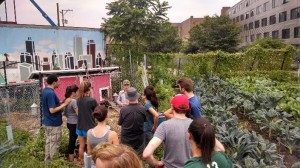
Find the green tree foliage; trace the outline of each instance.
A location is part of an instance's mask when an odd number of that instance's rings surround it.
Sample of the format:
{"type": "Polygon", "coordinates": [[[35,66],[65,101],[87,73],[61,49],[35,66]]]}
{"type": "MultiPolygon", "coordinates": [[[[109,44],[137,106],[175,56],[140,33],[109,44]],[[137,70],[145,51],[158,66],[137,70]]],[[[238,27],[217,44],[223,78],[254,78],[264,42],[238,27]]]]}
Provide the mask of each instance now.
{"type": "Polygon", "coordinates": [[[188,39],[188,44],[185,50],[186,53],[194,53],[201,52],[214,51],[221,50],[227,52],[233,52],[237,51],[237,46],[239,42],[239,38],[238,36],[241,31],[240,27],[231,21],[231,19],[227,16],[218,16],[216,15],[212,17],[208,16],[205,17],[203,22],[194,26],[189,32],[190,36],[189,41],[188,39]]]}
{"type": "Polygon", "coordinates": [[[252,47],[256,45],[260,45],[262,48],[267,49],[282,49],[286,47],[288,45],[284,43],[282,39],[275,38],[277,39],[269,38],[263,38],[258,40],[257,40],[248,47],[252,47]]]}
{"type": "Polygon", "coordinates": [[[144,44],[157,38],[160,33],[161,27],[164,23],[168,21],[167,15],[166,11],[170,8],[167,1],[160,2],[159,0],[117,0],[107,4],[106,8],[110,11],[106,14],[111,17],[107,19],[104,19],[104,23],[102,25],[102,30],[110,37],[116,42],[120,43],[134,44],[138,46],[144,44]]]}
{"type": "Polygon", "coordinates": [[[166,53],[179,52],[181,48],[182,44],[182,40],[181,39],[178,35],[176,29],[171,23],[167,22],[163,24],[161,29],[160,31],[160,35],[152,41],[149,41],[148,47],[145,49],[149,52],[159,52],[166,53]]]}

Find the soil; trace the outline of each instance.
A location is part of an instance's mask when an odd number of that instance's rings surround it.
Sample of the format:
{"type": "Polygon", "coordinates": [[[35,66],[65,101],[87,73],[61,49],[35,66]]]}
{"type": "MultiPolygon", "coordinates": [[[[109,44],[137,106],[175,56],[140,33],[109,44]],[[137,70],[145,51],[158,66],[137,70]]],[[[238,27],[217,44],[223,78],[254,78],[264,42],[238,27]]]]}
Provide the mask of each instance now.
{"type": "MultiPolygon", "coordinates": [[[[11,112],[11,115],[6,117],[7,122],[10,118],[13,129],[14,128],[19,129],[27,131],[34,137],[38,135],[38,132],[41,126],[40,116],[38,115],[31,115],[30,112],[26,113],[27,112],[11,112]]],[[[111,130],[116,131],[120,136],[120,126],[118,126],[119,111],[120,109],[116,106],[113,107],[115,108],[111,108],[111,106],[108,110],[108,121],[107,121],[111,129],[111,130]]],[[[63,116],[63,122],[66,123],[66,118],[67,117],[63,116]]],[[[63,127],[66,127],[66,124],[63,124],[63,127]]]]}
{"type": "Polygon", "coordinates": [[[266,139],[275,144],[276,144],[278,153],[284,156],[284,165],[288,168],[292,167],[292,165],[300,160],[300,147],[299,147],[293,151],[293,154],[290,154],[288,149],[280,143],[277,140],[275,136],[271,136],[271,138],[269,138],[269,132],[265,129],[261,130],[258,124],[254,123],[256,122],[254,121],[247,116],[240,112],[234,111],[233,111],[239,118],[239,122],[241,123],[245,123],[242,125],[246,125],[246,129],[250,131],[254,131],[261,135],[264,139],[266,139]]]}

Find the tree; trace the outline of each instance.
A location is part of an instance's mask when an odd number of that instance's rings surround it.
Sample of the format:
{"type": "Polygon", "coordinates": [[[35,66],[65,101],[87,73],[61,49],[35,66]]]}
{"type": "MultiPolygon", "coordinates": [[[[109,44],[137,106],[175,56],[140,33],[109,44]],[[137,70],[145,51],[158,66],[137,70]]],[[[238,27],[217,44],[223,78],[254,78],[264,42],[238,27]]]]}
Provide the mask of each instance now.
{"type": "Polygon", "coordinates": [[[167,22],[163,24],[161,30],[159,34],[154,40],[148,42],[150,43],[147,46],[147,51],[150,52],[159,52],[166,53],[179,52],[181,49],[182,45],[182,41],[180,37],[178,35],[176,29],[171,23],[167,22]]]}
{"type": "Polygon", "coordinates": [[[194,26],[189,32],[190,36],[186,50],[187,53],[191,53],[211,51],[221,50],[227,52],[233,52],[237,51],[237,47],[239,42],[239,33],[241,32],[241,28],[239,26],[232,22],[229,16],[222,16],[224,15],[218,16],[216,15],[212,17],[206,16],[203,22],[194,26]]]}
{"type": "Polygon", "coordinates": [[[106,8],[110,11],[106,14],[111,17],[107,19],[104,19],[104,23],[102,25],[102,30],[111,38],[116,42],[135,44],[138,48],[142,43],[146,43],[150,41],[155,39],[160,33],[161,27],[164,23],[168,21],[167,15],[167,11],[170,7],[168,6],[168,2],[164,1],[162,3],[158,0],[118,0],[107,4],[106,8]]]}
{"type": "Polygon", "coordinates": [[[251,47],[256,45],[260,45],[262,48],[267,49],[281,49],[287,46],[282,39],[277,39],[279,38],[274,39],[269,37],[270,38],[264,38],[257,40],[253,43],[250,45],[248,46],[251,47]]]}

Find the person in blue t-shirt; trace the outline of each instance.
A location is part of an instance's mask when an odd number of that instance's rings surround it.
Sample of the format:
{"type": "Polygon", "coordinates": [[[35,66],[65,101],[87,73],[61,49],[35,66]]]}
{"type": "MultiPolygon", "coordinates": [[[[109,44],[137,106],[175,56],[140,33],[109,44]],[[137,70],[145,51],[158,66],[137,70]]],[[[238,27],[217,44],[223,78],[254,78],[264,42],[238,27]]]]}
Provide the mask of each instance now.
{"type": "Polygon", "coordinates": [[[146,113],[146,122],[144,122],[145,140],[145,144],[146,146],[151,139],[152,139],[153,135],[156,130],[158,126],[159,115],[157,111],[158,109],[159,103],[158,105],[156,94],[154,90],[153,86],[149,85],[144,90],[143,95],[142,93],[142,98],[145,103],[146,113]]]}
{"type": "MultiPolygon", "coordinates": [[[[181,93],[185,95],[188,99],[190,104],[190,109],[191,107],[190,113],[187,113],[186,116],[190,118],[195,119],[201,118],[202,111],[201,109],[201,105],[200,101],[196,95],[194,95],[193,90],[193,81],[189,78],[182,78],[176,81],[179,86],[179,89],[181,93]]],[[[164,114],[167,118],[171,118],[173,117],[173,113],[171,108],[164,112],[164,114]]]]}
{"type": "Polygon", "coordinates": [[[48,76],[47,81],[48,86],[43,89],[42,94],[42,102],[43,120],[43,124],[45,127],[45,135],[46,139],[45,150],[45,161],[47,162],[51,161],[54,155],[58,150],[60,145],[62,135],[62,131],[61,127],[62,123],[62,109],[66,107],[70,102],[71,98],[66,99],[61,105],[60,102],[57,96],[54,91],[54,89],[58,88],[60,82],[57,76],[53,74],[48,76]]]}

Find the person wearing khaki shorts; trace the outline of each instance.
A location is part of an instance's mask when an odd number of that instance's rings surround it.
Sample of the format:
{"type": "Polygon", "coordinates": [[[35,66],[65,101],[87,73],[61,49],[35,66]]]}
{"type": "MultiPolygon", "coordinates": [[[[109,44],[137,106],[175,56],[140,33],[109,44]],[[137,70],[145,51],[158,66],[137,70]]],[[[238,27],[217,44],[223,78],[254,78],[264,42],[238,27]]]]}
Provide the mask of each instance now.
{"type": "Polygon", "coordinates": [[[61,105],[60,102],[57,96],[53,90],[59,87],[59,82],[60,82],[57,76],[53,74],[48,76],[47,81],[48,86],[43,89],[42,94],[42,102],[43,120],[43,124],[45,127],[45,137],[46,141],[45,148],[45,160],[46,162],[50,162],[53,158],[54,154],[58,151],[60,144],[62,135],[62,131],[61,127],[62,123],[62,109],[66,107],[70,102],[71,98],[66,99],[61,105]]]}

